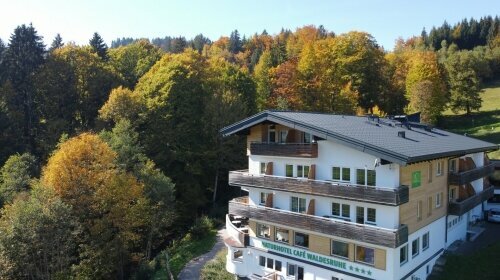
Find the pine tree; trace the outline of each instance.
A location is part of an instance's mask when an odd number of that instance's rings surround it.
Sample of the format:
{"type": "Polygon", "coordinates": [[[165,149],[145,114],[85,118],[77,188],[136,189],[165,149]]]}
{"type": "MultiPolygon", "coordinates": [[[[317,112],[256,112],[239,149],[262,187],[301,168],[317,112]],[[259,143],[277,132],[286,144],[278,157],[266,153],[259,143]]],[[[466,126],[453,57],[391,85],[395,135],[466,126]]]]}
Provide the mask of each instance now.
{"type": "Polygon", "coordinates": [[[242,44],[239,33],[237,30],[235,30],[231,33],[228,44],[228,49],[231,53],[235,54],[241,51],[242,49],[242,44]]]}
{"type": "Polygon", "coordinates": [[[55,50],[56,49],[60,48],[65,45],[64,44],[62,38],[58,32],[57,34],[53,41],[52,42],[50,49],[49,47],[49,52],[51,52],[55,50]]]}
{"type": "Polygon", "coordinates": [[[95,32],[92,38],[93,39],[90,39],[89,43],[92,48],[93,52],[98,54],[99,57],[104,60],[108,60],[108,48],[101,36],[96,32],[95,32]]]}

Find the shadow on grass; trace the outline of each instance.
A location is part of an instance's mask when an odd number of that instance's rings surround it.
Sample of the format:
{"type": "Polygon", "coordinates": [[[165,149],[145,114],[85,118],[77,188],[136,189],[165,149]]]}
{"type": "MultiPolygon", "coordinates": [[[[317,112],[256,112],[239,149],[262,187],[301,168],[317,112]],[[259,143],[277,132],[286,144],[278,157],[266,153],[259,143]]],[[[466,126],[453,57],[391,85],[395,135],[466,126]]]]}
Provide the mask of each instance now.
{"type": "Polygon", "coordinates": [[[495,111],[475,112],[468,115],[452,115],[442,116],[439,120],[438,127],[460,134],[466,134],[473,137],[479,138],[479,139],[495,143],[500,143],[500,110],[493,110],[495,111]]]}

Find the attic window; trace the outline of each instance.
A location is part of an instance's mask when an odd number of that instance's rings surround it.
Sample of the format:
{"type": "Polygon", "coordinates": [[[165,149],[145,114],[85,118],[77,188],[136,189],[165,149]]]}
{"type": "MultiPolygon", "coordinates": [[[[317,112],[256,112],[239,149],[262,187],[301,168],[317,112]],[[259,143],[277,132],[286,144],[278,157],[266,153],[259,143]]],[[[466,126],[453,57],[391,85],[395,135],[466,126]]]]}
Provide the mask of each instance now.
{"type": "Polygon", "coordinates": [[[405,131],[398,131],[398,137],[405,138],[405,131]]]}

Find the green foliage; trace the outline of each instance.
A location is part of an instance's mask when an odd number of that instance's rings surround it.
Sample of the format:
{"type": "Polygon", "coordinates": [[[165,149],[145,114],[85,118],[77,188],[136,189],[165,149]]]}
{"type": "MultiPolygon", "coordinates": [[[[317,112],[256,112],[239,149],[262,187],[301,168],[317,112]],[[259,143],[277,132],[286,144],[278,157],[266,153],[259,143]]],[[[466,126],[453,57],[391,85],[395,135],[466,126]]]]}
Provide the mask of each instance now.
{"type": "Polygon", "coordinates": [[[36,158],[32,155],[28,153],[25,153],[21,155],[17,154],[10,156],[3,166],[0,170],[0,205],[11,203],[18,194],[29,190],[31,180],[37,176],[38,172],[38,166],[36,158]]]}
{"type": "Polygon", "coordinates": [[[15,200],[12,204],[3,208],[0,223],[0,268],[0,279],[68,279],[71,274],[71,266],[75,260],[74,255],[76,248],[75,232],[78,226],[77,220],[72,215],[71,207],[64,203],[47,188],[36,186],[29,196],[15,200]]]}
{"type": "Polygon", "coordinates": [[[226,262],[228,250],[225,248],[218,252],[214,259],[209,261],[205,265],[202,269],[200,277],[200,280],[233,280],[235,276],[226,270],[226,262]]]}
{"type": "Polygon", "coordinates": [[[112,122],[117,123],[123,120],[134,120],[138,118],[141,113],[145,111],[144,106],[140,99],[139,95],[126,88],[120,87],[113,89],[110,94],[108,99],[99,111],[99,118],[106,121],[114,121],[112,122]]]}
{"type": "Polygon", "coordinates": [[[271,53],[268,51],[264,51],[260,57],[259,61],[255,67],[254,72],[256,84],[256,91],[257,93],[256,100],[259,111],[266,109],[266,103],[271,93],[271,84],[269,72],[271,68],[271,53]]]}
{"type": "Polygon", "coordinates": [[[108,48],[101,36],[96,32],[92,35],[94,36],[89,40],[89,44],[91,48],[93,53],[95,53],[103,60],[108,60],[108,48]]]}
{"type": "Polygon", "coordinates": [[[203,216],[201,217],[196,219],[194,223],[191,227],[189,231],[189,232],[194,239],[200,239],[203,237],[212,230],[214,229],[213,221],[209,218],[207,216],[203,216]]]}

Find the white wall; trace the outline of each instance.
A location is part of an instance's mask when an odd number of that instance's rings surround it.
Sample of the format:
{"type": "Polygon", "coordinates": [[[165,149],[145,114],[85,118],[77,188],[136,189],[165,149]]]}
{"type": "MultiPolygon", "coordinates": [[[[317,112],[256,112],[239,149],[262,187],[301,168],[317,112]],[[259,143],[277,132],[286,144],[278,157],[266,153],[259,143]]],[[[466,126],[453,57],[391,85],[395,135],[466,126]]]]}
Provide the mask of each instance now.
{"type": "Polygon", "coordinates": [[[462,214],[462,219],[459,219],[459,216],[451,215],[448,216],[448,222],[446,226],[447,230],[448,230],[447,237],[446,247],[448,247],[454,242],[457,240],[466,240],[467,222],[467,214],[466,212],[463,216],[462,214]],[[456,222],[457,221],[455,225],[453,225],[453,221],[457,218],[456,222]],[[448,227],[448,223],[451,223],[452,225],[449,229],[448,227]]]}
{"type": "MultiPolygon", "coordinates": [[[[395,257],[392,258],[393,264],[392,264],[395,270],[396,279],[400,279],[428,259],[439,250],[445,248],[445,217],[441,218],[411,234],[408,238],[408,243],[404,244],[398,248],[392,250],[395,257]],[[400,266],[400,248],[408,244],[408,262],[400,266]],[[416,238],[420,238],[419,245],[419,254],[412,258],[412,253],[411,244],[416,238]],[[429,248],[422,252],[422,237],[426,232],[430,232],[429,239],[429,248]]],[[[425,265],[415,273],[412,275],[421,275],[423,270],[425,274],[425,265]]],[[[432,264],[437,257],[429,264],[432,264]]],[[[421,279],[425,279],[425,277],[421,277],[421,279]]],[[[387,260],[391,262],[391,259],[387,260]]],[[[432,271],[432,266],[430,268],[432,271]]]]}
{"type": "Polygon", "coordinates": [[[291,196],[306,198],[306,211],[311,199],[315,199],[315,215],[318,216],[332,215],[331,211],[333,202],[350,205],[350,216],[351,222],[355,222],[356,214],[356,207],[359,206],[364,207],[365,215],[365,221],[367,218],[367,208],[376,208],[376,226],[391,229],[397,229],[399,226],[399,207],[381,205],[333,198],[318,196],[297,194],[285,192],[267,190],[255,188],[247,188],[252,205],[258,205],[260,200],[260,192],[273,192],[273,207],[285,210],[291,211],[291,196]]]}
{"type": "MultiPolygon", "coordinates": [[[[260,162],[273,162],[273,175],[280,176],[285,176],[285,164],[302,165],[307,165],[316,164],[316,180],[331,180],[333,166],[348,167],[351,169],[351,183],[356,184],[356,169],[374,169],[375,160],[381,161],[373,156],[333,142],[324,140],[325,141],[318,141],[318,158],[306,158],[278,157],[251,155],[249,157],[249,172],[252,174],[259,174],[260,166],[260,162]]],[[[376,166],[376,185],[380,187],[387,187],[394,188],[399,186],[399,164],[388,164],[376,166]]],[[[294,166],[294,176],[298,175],[297,174],[294,166]]]]}

